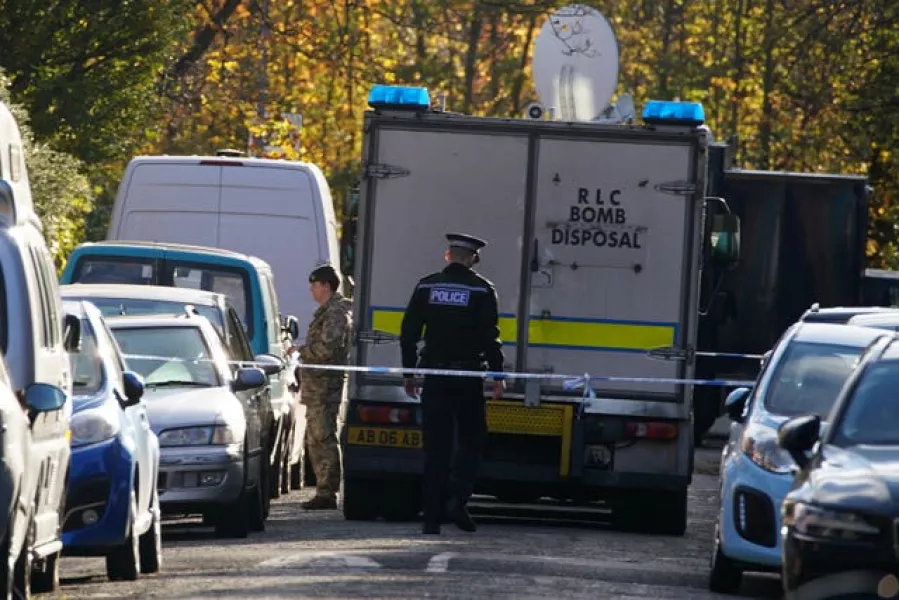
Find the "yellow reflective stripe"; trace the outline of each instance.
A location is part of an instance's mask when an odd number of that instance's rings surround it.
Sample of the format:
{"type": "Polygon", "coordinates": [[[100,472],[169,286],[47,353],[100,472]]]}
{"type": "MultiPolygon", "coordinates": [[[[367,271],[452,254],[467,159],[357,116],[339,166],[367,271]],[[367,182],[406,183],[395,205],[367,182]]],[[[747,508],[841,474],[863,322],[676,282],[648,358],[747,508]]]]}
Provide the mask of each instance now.
{"type": "MultiPolygon", "coordinates": [[[[558,319],[542,319],[536,318],[529,321],[529,345],[567,348],[627,350],[646,350],[663,346],[674,346],[676,326],[669,324],[604,322],[598,321],[581,321],[558,319]]],[[[400,334],[403,313],[401,309],[379,309],[372,310],[372,328],[396,335],[400,334]]],[[[513,317],[505,316],[500,318],[501,339],[508,343],[515,343],[517,339],[517,320],[513,317]]]]}

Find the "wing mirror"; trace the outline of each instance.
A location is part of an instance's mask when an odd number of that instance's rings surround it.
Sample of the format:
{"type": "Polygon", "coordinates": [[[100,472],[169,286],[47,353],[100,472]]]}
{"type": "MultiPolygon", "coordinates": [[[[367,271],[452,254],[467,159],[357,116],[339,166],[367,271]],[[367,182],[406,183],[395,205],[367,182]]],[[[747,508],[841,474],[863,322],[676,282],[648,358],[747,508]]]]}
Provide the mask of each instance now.
{"type": "Polygon", "coordinates": [[[65,404],[67,397],[64,391],[58,387],[50,384],[42,383],[33,383],[26,388],[24,393],[25,403],[28,409],[30,421],[32,425],[39,414],[58,410],[62,408],[65,404]]]}
{"type": "Polygon", "coordinates": [[[254,356],[254,360],[259,368],[268,376],[276,375],[286,368],[286,363],[279,357],[272,354],[265,353],[254,356]]]}
{"type": "Polygon", "coordinates": [[[730,420],[739,423],[743,423],[745,419],[744,414],[746,403],[752,389],[745,387],[739,387],[730,392],[726,398],[724,404],[725,410],[730,420]]]}
{"type": "Polygon", "coordinates": [[[804,469],[809,464],[810,460],[808,453],[820,439],[821,423],[820,417],[816,415],[807,415],[793,418],[783,423],[778,430],[778,444],[787,451],[799,467],[804,469]]]}
{"type": "Polygon", "coordinates": [[[289,314],[287,317],[283,319],[282,332],[288,334],[291,340],[295,340],[300,336],[298,321],[296,317],[289,314]]]}
{"type": "Polygon", "coordinates": [[[125,396],[124,400],[120,401],[123,408],[136,405],[140,402],[144,394],[145,386],[143,379],[140,375],[132,371],[125,371],[123,375],[123,385],[125,396]]]}
{"type": "Polygon", "coordinates": [[[740,243],[740,218],[735,215],[729,213],[714,215],[711,232],[711,261],[716,267],[727,270],[735,268],[739,264],[741,254],[740,243]]]}
{"type": "Polygon", "coordinates": [[[71,314],[66,314],[64,321],[64,347],[67,352],[72,353],[78,353],[81,349],[81,321],[78,316],[71,314]]]}
{"type": "Polygon", "coordinates": [[[266,375],[261,368],[251,367],[249,368],[242,368],[237,371],[235,378],[231,383],[231,387],[234,392],[240,392],[259,388],[267,385],[268,380],[266,375]]]}

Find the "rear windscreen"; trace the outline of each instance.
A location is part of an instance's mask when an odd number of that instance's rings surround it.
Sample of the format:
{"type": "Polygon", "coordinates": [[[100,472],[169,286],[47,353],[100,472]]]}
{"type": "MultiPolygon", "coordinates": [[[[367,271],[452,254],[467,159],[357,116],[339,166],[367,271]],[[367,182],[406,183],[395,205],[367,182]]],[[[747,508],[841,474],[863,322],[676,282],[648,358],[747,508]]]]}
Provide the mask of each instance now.
{"type": "MultiPolygon", "coordinates": [[[[120,298],[110,297],[105,298],[93,297],[78,298],[92,303],[100,310],[104,317],[108,316],[156,315],[183,315],[189,302],[149,299],[120,298]]],[[[224,326],[222,313],[217,307],[193,304],[193,306],[199,314],[209,320],[223,336],[224,326]]]]}
{"type": "Polygon", "coordinates": [[[198,289],[224,294],[229,298],[237,313],[248,336],[252,338],[252,331],[250,283],[245,271],[217,266],[175,261],[169,260],[167,264],[172,276],[175,287],[198,289]]]}
{"type": "Polygon", "coordinates": [[[89,283],[98,284],[102,283],[142,285],[152,285],[154,279],[155,269],[153,259],[136,259],[104,258],[98,257],[96,258],[84,258],[79,262],[74,279],[71,283],[89,283]]]}

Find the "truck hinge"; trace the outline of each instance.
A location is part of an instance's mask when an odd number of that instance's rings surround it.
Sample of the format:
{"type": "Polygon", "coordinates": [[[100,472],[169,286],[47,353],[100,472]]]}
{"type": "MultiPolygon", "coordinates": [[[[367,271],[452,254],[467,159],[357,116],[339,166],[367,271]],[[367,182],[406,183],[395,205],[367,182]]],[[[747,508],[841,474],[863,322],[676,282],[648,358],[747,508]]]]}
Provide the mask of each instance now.
{"type": "Polygon", "coordinates": [[[356,336],[357,342],[361,343],[376,344],[374,345],[382,344],[395,343],[399,341],[399,336],[380,330],[367,330],[363,331],[359,331],[356,336]]]}
{"type": "Polygon", "coordinates": [[[683,181],[672,181],[658,184],[653,187],[658,191],[672,195],[685,196],[689,196],[695,194],[698,188],[695,184],[683,181]]]}
{"type": "Polygon", "coordinates": [[[696,350],[691,346],[689,346],[685,349],[676,348],[672,346],[665,347],[659,347],[647,350],[646,355],[650,358],[667,361],[676,360],[684,360],[693,359],[696,350]]]}
{"type": "Polygon", "coordinates": [[[398,166],[380,163],[368,163],[365,167],[365,178],[373,178],[384,179],[405,177],[411,174],[409,170],[398,166]]]}

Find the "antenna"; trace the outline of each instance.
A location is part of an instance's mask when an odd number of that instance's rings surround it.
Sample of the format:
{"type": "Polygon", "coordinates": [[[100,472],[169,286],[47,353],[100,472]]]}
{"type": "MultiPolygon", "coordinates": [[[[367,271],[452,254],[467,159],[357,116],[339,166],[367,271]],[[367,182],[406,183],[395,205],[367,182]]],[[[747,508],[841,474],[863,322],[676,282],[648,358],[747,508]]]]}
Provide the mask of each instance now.
{"type": "Polygon", "coordinates": [[[533,68],[534,80],[541,103],[546,107],[554,107],[559,119],[570,121],[592,121],[605,111],[617,86],[619,63],[618,44],[610,24],[597,10],[583,5],[575,4],[560,9],[548,18],[537,37],[533,58],[533,68]]]}

